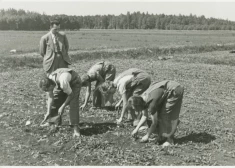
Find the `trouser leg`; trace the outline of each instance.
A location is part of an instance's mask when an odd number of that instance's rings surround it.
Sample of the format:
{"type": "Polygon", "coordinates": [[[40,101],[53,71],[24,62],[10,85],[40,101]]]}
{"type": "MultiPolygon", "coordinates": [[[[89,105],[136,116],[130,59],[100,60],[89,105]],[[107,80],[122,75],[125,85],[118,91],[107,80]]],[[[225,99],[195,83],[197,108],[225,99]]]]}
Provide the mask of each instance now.
{"type": "Polygon", "coordinates": [[[56,87],[55,88],[53,91],[54,97],[54,101],[52,105],[50,118],[49,121],[49,122],[57,125],[61,125],[61,116],[58,116],[58,110],[65,101],[67,97],[67,93],[66,95],[60,88],[56,87]]]}
{"type": "Polygon", "coordinates": [[[71,101],[70,102],[70,109],[69,113],[70,119],[70,124],[73,125],[79,125],[79,99],[80,91],[80,87],[75,87],[77,88],[72,89],[73,93],[73,96],[71,101]]]}
{"type": "Polygon", "coordinates": [[[95,89],[93,93],[93,106],[96,107],[101,107],[102,99],[101,101],[102,97],[102,96],[99,90],[96,89],[99,84],[99,82],[96,82],[95,89]]]}

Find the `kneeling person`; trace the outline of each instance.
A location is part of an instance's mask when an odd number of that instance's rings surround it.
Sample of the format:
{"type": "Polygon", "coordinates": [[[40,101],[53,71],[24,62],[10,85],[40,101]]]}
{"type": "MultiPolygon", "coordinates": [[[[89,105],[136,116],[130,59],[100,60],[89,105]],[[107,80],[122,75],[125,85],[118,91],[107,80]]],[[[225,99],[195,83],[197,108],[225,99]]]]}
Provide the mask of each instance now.
{"type": "Polygon", "coordinates": [[[46,76],[42,79],[41,79],[39,83],[39,87],[44,91],[47,92],[48,98],[47,114],[46,114],[44,119],[42,123],[47,120],[50,116],[52,108],[51,109],[54,99],[53,90],[56,85],[62,89],[64,93],[68,95],[66,99],[63,104],[59,107],[58,112],[60,118],[64,112],[66,106],[69,105],[70,107],[70,113],[69,111],[70,119],[70,123],[74,128],[74,136],[80,136],[79,123],[79,98],[81,87],[81,80],[77,73],[71,69],[67,68],[60,68],[52,72],[47,78],[46,76]]]}
{"type": "Polygon", "coordinates": [[[159,126],[157,132],[160,138],[165,138],[166,141],[165,144],[172,144],[175,131],[176,131],[179,121],[179,115],[182,103],[184,88],[178,83],[174,81],[166,81],[168,80],[157,83],[157,81],[151,85],[141,96],[132,96],[128,101],[129,107],[131,107],[137,111],[142,111],[142,117],[140,121],[132,133],[132,137],[136,135],[139,129],[144,123],[147,119],[149,112],[151,115],[152,123],[147,133],[141,140],[142,142],[146,142],[151,134],[156,131],[157,126],[159,126]]]}

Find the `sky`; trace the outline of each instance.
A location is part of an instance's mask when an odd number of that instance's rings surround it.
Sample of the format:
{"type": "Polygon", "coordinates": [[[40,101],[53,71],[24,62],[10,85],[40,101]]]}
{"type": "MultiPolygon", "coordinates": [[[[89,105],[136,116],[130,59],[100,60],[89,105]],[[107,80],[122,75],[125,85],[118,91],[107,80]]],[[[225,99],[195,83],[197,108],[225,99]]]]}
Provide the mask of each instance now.
{"type": "Polygon", "coordinates": [[[235,0],[228,0],[224,1],[220,0],[205,0],[207,1],[199,0],[183,0],[179,1],[175,0],[167,0],[163,1],[157,0],[104,0],[97,0],[48,0],[0,0],[0,9],[7,9],[11,8],[18,9],[23,9],[27,11],[32,11],[40,13],[44,13],[48,15],[58,14],[73,15],[81,16],[92,15],[103,15],[112,14],[116,15],[125,14],[129,11],[130,13],[139,11],[151,14],[156,14],[177,15],[189,15],[191,14],[199,16],[203,15],[207,18],[212,17],[222,19],[227,19],[235,22],[235,0]]]}

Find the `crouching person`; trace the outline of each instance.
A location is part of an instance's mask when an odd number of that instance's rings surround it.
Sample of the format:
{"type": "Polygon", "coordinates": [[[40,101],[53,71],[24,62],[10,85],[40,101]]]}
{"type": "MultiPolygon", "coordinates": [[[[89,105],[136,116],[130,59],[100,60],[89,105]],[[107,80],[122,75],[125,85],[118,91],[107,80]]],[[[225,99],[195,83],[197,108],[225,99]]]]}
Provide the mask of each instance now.
{"type": "Polygon", "coordinates": [[[60,68],[52,72],[47,78],[46,76],[42,79],[41,79],[39,83],[39,87],[44,91],[47,92],[48,98],[47,114],[46,114],[44,119],[42,123],[46,121],[46,120],[50,120],[49,121],[52,125],[55,120],[55,118],[60,118],[61,120],[61,117],[64,112],[66,106],[69,105],[70,107],[69,115],[70,117],[70,123],[73,127],[74,129],[74,133],[73,135],[78,137],[80,136],[79,123],[79,98],[81,87],[81,80],[77,73],[74,71],[68,68],[60,68]],[[52,110],[52,106],[54,99],[54,97],[53,90],[56,85],[62,89],[65,94],[66,92],[67,96],[67,97],[60,107],[58,109],[58,116],[50,116],[52,110]]]}
{"type": "Polygon", "coordinates": [[[81,80],[82,78],[82,87],[86,87],[87,88],[85,97],[85,101],[83,105],[80,107],[83,111],[87,105],[88,101],[90,97],[91,91],[91,83],[96,81],[94,93],[93,91],[93,100],[92,102],[93,108],[99,107],[99,108],[104,106],[101,94],[97,88],[99,85],[106,81],[113,81],[115,77],[116,73],[116,69],[114,65],[109,62],[105,61],[101,61],[92,66],[88,71],[87,74],[82,75],[81,80]]]}
{"type": "Polygon", "coordinates": [[[163,81],[158,83],[154,83],[140,96],[132,96],[128,101],[129,107],[133,108],[136,111],[142,111],[142,117],[140,121],[132,133],[132,136],[136,136],[138,131],[140,127],[144,124],[148,117],[149,112],[151,116],[152,123],[146,135],[142,137],[141,142],[147,142],[150,136],[153,132],[157,132],[160,139],[165,139],[165,143],[162,145],[166,146],[172,144],[173,144],[174,133],[176,132],[179,121],[179,115],[182,103],[184,88],[178,83],[174,81],[163,81]],[[158,128],[158,130],[155,129],[158,128]]]}

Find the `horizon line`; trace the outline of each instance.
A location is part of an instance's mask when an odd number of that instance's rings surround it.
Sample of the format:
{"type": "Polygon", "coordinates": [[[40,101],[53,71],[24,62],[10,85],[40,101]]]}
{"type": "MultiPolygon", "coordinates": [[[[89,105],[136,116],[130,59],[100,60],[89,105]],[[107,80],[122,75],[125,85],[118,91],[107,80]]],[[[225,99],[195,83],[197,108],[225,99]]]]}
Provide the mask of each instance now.
{"type": "Polygon", "coordinates": [[[37,13],[41,15],[45,14],[45,15],[50,16],[59,15],[74,16],[98,16],[96,15],[101,16],[105,16],[109,15],[116,16],[125,15],[129,12],[131,14],[140,12],[141,13],[147,14],[148,13],[150,15],[161,15],[163,14],[167,16],[185,16],[187,17],[191,15],[193,16],[200,17],[204,16],[207,19],[211,19],[211,18],[220,20],[224,20],[228,21],[235,22],[235,21],[234,21],[227,19],[212,17],[206,17],[206,16],[202,14],[203,15],[198,15],[191,13],[189,15],[181,14],[172,14],[158,13],[160,14],[149,13],[147,10],[146,12],[136,11],[132,12],[128,11],[124,14],[123,13],[117,14],[99,14],[91,15],[93,14],[89,15],[76,15],[60,14],[52,14],[54,15],[46,14],[47,13],[45,12],[40,12],[28,10],[23,9],[7,8],[9,9],[0,8],[0,10],[8,10],[13,9],[18,11],[20,10],[24,10],[26,12],[30,12],[37,13]]]}

